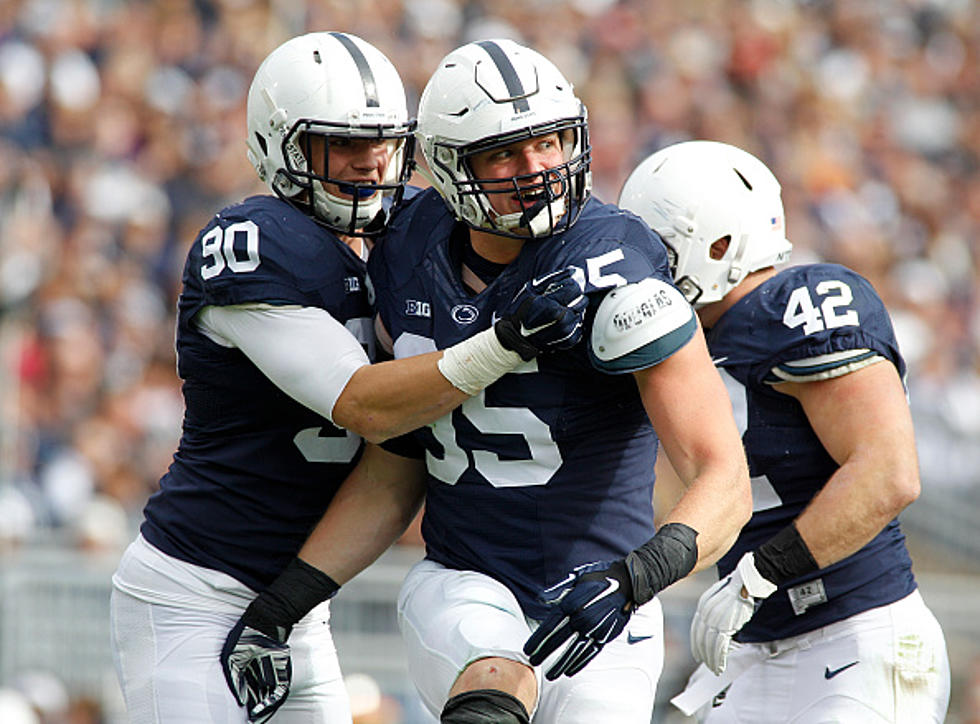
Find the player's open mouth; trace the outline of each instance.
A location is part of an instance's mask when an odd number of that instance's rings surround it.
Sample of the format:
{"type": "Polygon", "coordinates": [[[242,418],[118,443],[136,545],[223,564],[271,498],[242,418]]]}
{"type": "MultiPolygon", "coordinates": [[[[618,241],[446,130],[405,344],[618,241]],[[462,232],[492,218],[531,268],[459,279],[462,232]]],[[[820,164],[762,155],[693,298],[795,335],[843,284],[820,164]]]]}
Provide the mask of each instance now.
{"type": "Polygon", "coordinates": [[[519,192],[511,197],[516,202],[527,204],[530,203],[532,204],[540,200],[546,200],[547,194],[544,188],[537,188],[519,192]]]}

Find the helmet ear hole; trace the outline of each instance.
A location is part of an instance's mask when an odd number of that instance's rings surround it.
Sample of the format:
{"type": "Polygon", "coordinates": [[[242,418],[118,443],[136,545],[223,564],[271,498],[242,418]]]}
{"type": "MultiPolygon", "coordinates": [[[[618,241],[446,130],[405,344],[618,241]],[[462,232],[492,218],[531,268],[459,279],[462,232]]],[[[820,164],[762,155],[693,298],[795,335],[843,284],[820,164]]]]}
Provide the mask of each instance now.
{"type": "Polygon", "coordinates": [[[718,260],[722,259],[729,248],[731,241],[731,234],[721,237],[711,244],[709,251],[709,257],[714,260],[718,260]]]}
{"type": "Polygon", "coordinates": [[[254,134],[256,141],[260,147],[263,154],[268,155],[268,147],[266,142],[263,136],[258,133],[254,134]]]}

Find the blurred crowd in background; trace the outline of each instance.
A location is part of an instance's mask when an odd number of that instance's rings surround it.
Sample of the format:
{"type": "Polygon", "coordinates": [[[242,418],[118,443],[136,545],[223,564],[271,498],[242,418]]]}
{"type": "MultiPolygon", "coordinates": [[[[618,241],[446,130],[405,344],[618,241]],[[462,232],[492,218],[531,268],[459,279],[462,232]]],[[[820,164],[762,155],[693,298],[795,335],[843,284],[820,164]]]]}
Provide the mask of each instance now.
{"type": "Polygon", "coordinates": [[[701,137],[736,144],[763,158],[781,180],[795,262],[822,260],[847,264],[871,280],[892,311],[907,362],[925,482],[980,507],[980,2],[966,0],[305,0],[2,0],[0,18],[0,550],[42,537],[70,545],[117,551],[131,539],[142,507],[168,464],[180,433],[182,407],[173,346],[175,303],[185,251],[209,216],[230,201],[264,191],[245,157],[245,96],[253,71],[269,51],[291,35],[313,30],[346,30],[367,39],[392,58],[405,80],[411,110],[437,62],[457,45],[480,38],[509,37],[538,49],[563,70],[589,108],[595,194],[613,202],[630,170],[648,153],[675,141],[701,137]]]}

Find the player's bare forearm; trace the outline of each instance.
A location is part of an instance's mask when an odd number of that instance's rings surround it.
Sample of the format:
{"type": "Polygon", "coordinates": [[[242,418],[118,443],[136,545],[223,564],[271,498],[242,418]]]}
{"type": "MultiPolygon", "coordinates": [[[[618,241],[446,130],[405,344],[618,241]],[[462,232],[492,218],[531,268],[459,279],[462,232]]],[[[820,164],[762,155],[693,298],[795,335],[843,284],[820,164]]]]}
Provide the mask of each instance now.
{"type": "Polygon", "coordinates": [[[348,477],[299,553],[300,558],[327,574],[339,584],[344,584],[377,559],[407,528],[420,506],[424,496],[423,462],[391,453],[376,445],[368,444],[357,467],[348,477]]]}
{"type": "Polygon", "coordinates": [[[745,456],[724,385],[709,358],[700,329],[691,342],[664,362],[635,374],[645,406],[671,464],[686,489],[663,522],[682,522],[698,531],[698,570],[710,565],[726,552],[751,514],[751,489],[745,456]]]}
{"type": "Polygon", "coordinates": [[[436,364],[444,352],[437,351],[397,360],[362,366],[356,371],[342,392],[334,408],[334,421],[342,427],[353,430],[372,442],[379,442],[415,429],[438,419],[465,401],[470,396],[453,386],[440,371],[436,364]]]}
{"type": "Polygon", "coordinates": [[[831,380],[780,385],[776,388],[799,400],[824,447],[841,466],[796,521],[797,529],[820,567],[831,565],[862,548],[908,505],[917,498],[920,490],[913,426],[902,384],[893,364],[881,362],[831,380]]]}
{"type": "Polygon", "coordinates": [[[666,517],[663,524],[681,522],[699,531],[698,542],[698,560],[692,572],[700,571],[716,563],[733,545],[742,527],[751,516],[751,492],[746,496],[742,488],[749,485],[747,474],[743,477],[740,472],[733,471],[727,475],[707,474],[696,479],[682,498],[666,517]]]}

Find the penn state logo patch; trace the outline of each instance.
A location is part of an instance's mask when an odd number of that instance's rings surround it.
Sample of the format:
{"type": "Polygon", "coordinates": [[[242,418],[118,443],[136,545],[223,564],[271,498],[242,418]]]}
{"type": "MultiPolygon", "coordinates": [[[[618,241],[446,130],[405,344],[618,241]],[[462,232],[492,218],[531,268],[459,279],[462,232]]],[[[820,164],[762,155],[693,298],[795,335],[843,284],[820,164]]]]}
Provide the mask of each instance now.
{"type": "Polygon", "coordinates": [[[451,310],[451,315],[454,321],[461,325],[468,325],[476,321],[479,315],[479,311],[474,305],[468,304],[460,304],[455,306],[451,310]]]}

